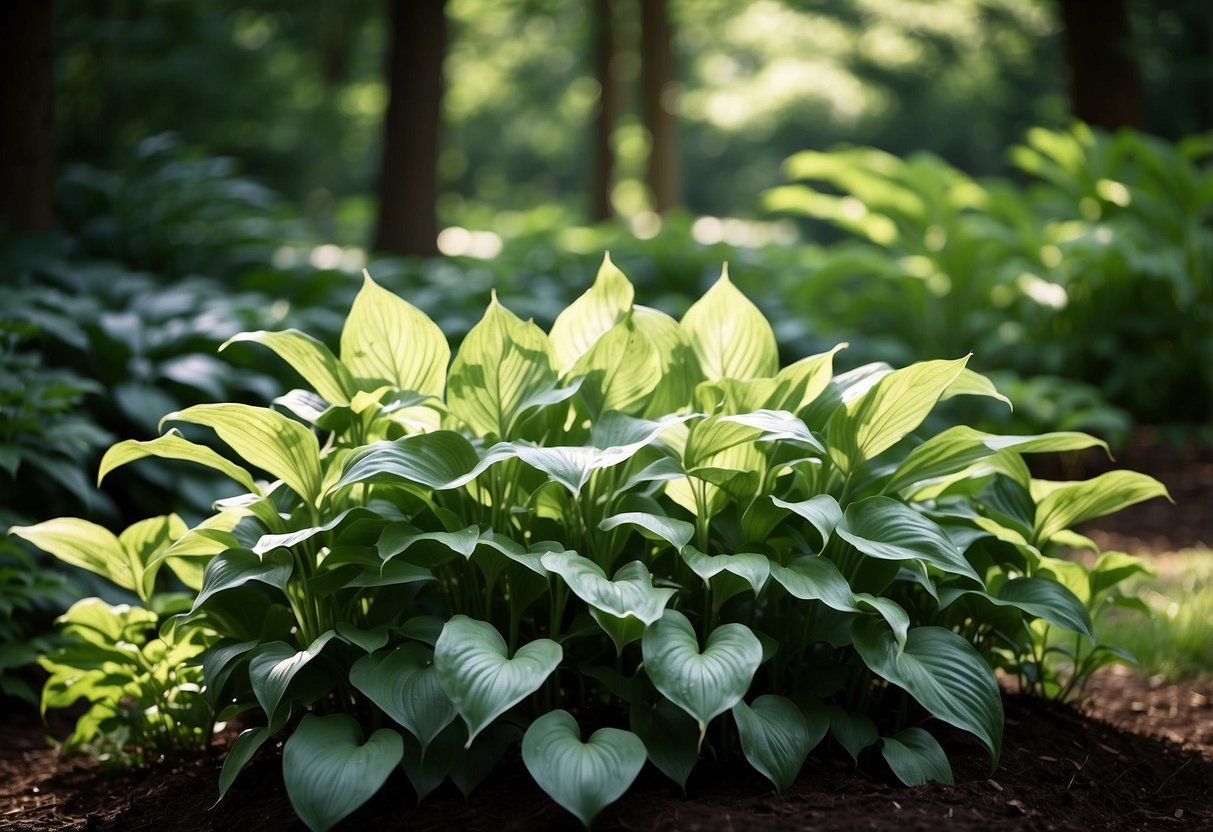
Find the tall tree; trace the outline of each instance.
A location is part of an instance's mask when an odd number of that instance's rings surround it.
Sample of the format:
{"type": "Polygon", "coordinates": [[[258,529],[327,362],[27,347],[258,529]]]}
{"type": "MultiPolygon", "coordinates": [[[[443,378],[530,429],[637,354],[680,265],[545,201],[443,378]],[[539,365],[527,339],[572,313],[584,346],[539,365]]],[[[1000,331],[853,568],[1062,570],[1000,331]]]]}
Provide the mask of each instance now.
{"type": "Polygon", "coordinates": [[[654,209],[659,213],[664,213],[679,206],[681,182],[677,118],[677,90],[675,80],[670,25],[666,0],[641,0],[642,117],[652,139],[647,172],[647,183],[654,201],[654,209]]]}
{"type": "Polygon", "coordinates": [[[441,123],[441,107],[446,36],[445,0],[387,0],[391,43],[388,52],[387,82],[390,94],[384,123],[384,137],[379,187],[379,213],[373,246],[378,251],[430,256],[437,253],[437,221],[435,209],[438,192],[437,164],[441,123]]]}
{"type": "Polygon", "coordinates": [[[592,186],[591,218],[596,221],[606,220],[613,216],[611,193],[614,178],[615,158],[612,137],[621,106],[621,89],[613,71],[617,48],[613,18],[614,0],[594,0],[594,40],[595,74],[600,86],[599,107],[594,127],[594,176],[592,186]]]}
{"type": "Polygon", "coordinates": [[[1065,32],[1066,55],[1070,70],[1070,89],[1073,116],[1088,123],[1110,129],[1126,126],[1140,126],[1143,112],[1142,84],[1137,64],[1130,52],[1131,27],[1125,0],[1060,0],[1061,14],[1065,32]]]}
{"type": "Polygon", "coordinates": [[[48,231],[53,225],[53,148],[54,126],[53,87],[52,4],[46,0],[1,0],[0,5],[0,108],[5,124],[0,131],[0,224],[17,233],[48,231]]]}

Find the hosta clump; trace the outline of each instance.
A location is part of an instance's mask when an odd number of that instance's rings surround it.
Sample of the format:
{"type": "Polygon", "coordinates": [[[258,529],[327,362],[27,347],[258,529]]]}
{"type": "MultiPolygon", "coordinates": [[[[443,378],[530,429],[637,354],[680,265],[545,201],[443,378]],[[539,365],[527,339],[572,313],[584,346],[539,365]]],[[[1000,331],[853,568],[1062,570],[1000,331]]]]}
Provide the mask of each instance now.
{"type": "Polygon", "coordinates": [[[684,784],[702,755],[743,757],[782,791],[794,781],[806,756],[826,738],[853,755],[874,745],[902,781],[950,780],[949,760],[931,732],[942,722],[972,733],[998,761],[1004,717],[994,667],[1019,671],[1038,654],[1044,626],[1094,650],[1090,618],[1059,553],[1078,540],[1070,525],[1165,491],[1150,478],[1127,472],[1081,484],[1033,480],[1022,455],[1103,444],[1079,433],[997,437],[960,426],[930,437],[917,431],[939,401],[956,395],[999,396],[962,358],[833,374],[833,350],[780,368],[772,329],[725,275],[679,321],[634,302],[632,285],[607,259],[592,287],[560,315],[549,333],[511,314],[495,297],[452,359],[445,336],[424,314],[367,278],[345,324],[338,354],[301,332],[253,332],[232,340],[266,347],[292,366],[310,388],[290,391],[269,408],[213,403],[170,414],[164,422],[209,428],[227,448],[221,453],[170,430],[153,441],[120,443],[105,456],[101,473],[148,456],[191,460],[227,473],[243,490],[175,544],[175,551],[206,564],[200,590],[184,620],[222,635],[203,658],[207,698],[224,712],[254,712],[223,767],[221,794],[272,736],[285,732],[283,775],[296,812],[313,829],[328,828],[361,804],[400,765],[421,799],[447,778],[467,794],[514,743],[539,786],[585,823],[626,790],[645,761],[684,784]],[[580,725],[571,713],[601,715],[580,725]]]}

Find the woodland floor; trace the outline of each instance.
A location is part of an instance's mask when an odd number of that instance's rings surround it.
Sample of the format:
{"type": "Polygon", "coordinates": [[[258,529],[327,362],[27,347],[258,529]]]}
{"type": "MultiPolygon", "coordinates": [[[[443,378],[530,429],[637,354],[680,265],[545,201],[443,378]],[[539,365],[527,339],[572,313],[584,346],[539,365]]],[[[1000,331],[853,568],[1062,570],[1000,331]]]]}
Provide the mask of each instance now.
{"type": "MultiPolygon", "coordinates": [[[[939,732],[953,762],[956,785],[909,789],[894,784],[877,757],[856,769],[848,758],[812,755],[790,793],[776,797],[761,776],[745,768],[695,770],[686,795],[648,768],[627,796],[601,813],[596,830],[747,830],[992,830],[1213,829],[1213,680],[1165,684],[1161,678],[1145,679],[1122,667],[1100,671],[1087,687],[1088,699],[1079,708],[1008,694],[1004,746],[999,769],[991,775],[983,748],[959,732],[939,732]]],[[[140,774],[107,777],[85,759],[60,760],[45,738],[67,734],[67,722],[41,723],[34,711],[11,709],[0,716],[0,829],[29,830],[301,830],[284,792],[278,761],[265,754],[244,772],[223,803],[213,809],[224,735],[209,756],[140,774]]],[[[576,830],[580,825],[532,784],[516,754],[466,802],[448,783],[416,808],[411,787],[400,774],[377,797],[340,825],[338,829],[487,830],[576,830]]],[[[1156,500],[1086,529],[1103,547],[1162,553],[1213,541],[1213,448],[1169,445],[1146,434],[1123,453],[1116,465],[1146,471],[1166,482],[1177,505],[1156,500]]],[[[1049,467],[1046,476],[1090,476],[1109,466],[1093,455],[1049,467]]]]}

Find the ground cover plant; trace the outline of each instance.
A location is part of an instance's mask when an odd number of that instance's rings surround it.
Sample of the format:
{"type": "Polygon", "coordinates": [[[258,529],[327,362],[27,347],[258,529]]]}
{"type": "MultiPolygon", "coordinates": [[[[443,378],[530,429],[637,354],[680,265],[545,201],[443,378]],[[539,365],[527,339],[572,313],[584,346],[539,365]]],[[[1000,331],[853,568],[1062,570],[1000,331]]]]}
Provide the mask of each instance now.
{"type": "Polygon", "coordinates": [[[1118,654],[1099,640],[1090,615],[1137,563],[1120,553],[1104,553],[1092,568],[1060,556],[1069,547],[1095,548],[1071,526],[1167,491],[1150,477],[1118,470],[1080,483],[1034,480],[1022,455],[1103,446],[1080,432],[998,437],[959,424],[935,433],[924,426],[939,400],[962,395],[1001,398],[962,356],[894,368],[872,363],[835,376],[834,349],[781,367],[771,326],[724,274],[679,320],[635,302],[633,287],[608,258],[593,285],[544,331],[493,300],[452,358],[446,335],[423,314],[367,277],[341,332],[339,353],[300,331],[244,333],[223,350],[270,349],[308,383],[264,407],[235,403],[200,404],[166,415],[161,437],[119,442],[103,458],[99,477],[148,457],[195,462],[227,475],[240,490],[200,524],[145,547],[63,519],[17,531],[61,557],[85,550],[151,606],[164,563],[197,590],[188,611],[163,623],[161,635],[201,632],[203,697],[223,719],[242,714],[249,726],[231,746],[218,787],[221,796],[271,738],[284,732],[283,775],[295,813],[312,829],[327,829],[371,797],[399,765],[422,799],[447,778],[469,793],[514,743],[538,786],[585,823],[626,791],[646,762],[683,785],[703,755],[747,761],[781,791],[794,781],[808,753],[827,737],[855,757],[878,761],[906,784],[951,781],[950,762],[932,731],[942,722],[975,736],[997,766],[1004,720],[995,667],[1048,695],[1067,696],[1093,668],[1118,654]],[[223,445],[201,444],[205,428],[223,445]]]}

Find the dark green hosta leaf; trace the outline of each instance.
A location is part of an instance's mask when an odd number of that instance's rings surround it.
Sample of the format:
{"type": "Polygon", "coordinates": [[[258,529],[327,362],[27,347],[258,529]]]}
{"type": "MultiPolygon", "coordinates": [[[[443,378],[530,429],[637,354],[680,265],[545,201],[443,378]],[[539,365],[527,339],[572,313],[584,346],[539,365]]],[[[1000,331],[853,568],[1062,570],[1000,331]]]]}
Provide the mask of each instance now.
{"type": "Polygon", "coordinates": [[[852,612],[858,610],[853,592],[848,582],[831,560],[821,556],[807,556],[797,559],[786,567],[774,562],[769,564],[771,578],[782,586],[793,596],[802,600],[816,600],[839,612],[852,612]]]}
{"type": "Polygon", "coordinates": [[[469,559],[481,541],[479,526],[470,526],[457,532],[420,532],[407,523],[393,523],[384,528],[377,543],[377,551],[380,558],[386,562],[412,551],[406,559],[413,563],[428,567],[441,565],[458,556],[469,559]]]}
{"type": "Polygon", "coordinates": [[[255,696],[269,719],[273,721],[277,715],[283,697],[292,681],[298,673],[320,654],[326,645],[337,636],[335,631],[330,630],[317,637],[306,649],[300,651],[289,644],[280,641],[267,643],[256,650],[249,660],[249,678],[255,696]]]}
{"type": "Polygon", "coordinates": [[[942,607],[946,607],[957,598],[971,595],[996,606],[1014,608],[1033,618],[1040,618],[1056,626],[1094,638],[1091,621],[1083,602],[1071,591],[1056,581],[1043,578],[1025,577],[1012,579],[1003,585],[996,596],[981,591],[944,588],[940,594],[942,607]]]}
{"type": "Polygon", "coordinates": [[[243,730],[233,743],[224,759],[218,783],[219,797],[215,804],[222,800],[243,769],[267,740],[279,732],[289,719],[291,709],[287,708],[280,711],[278,718],[268,726],[260,726],[243,730]]]}
{"type": "Polygon", "coordinates": [[[849,471],[865,460],[872,459],[895,444],[920,425],[944,392],[960,374],[967,362],[968,357],[956,360],[923,361],[885,375],[862,395],[847,402],[832,415],[827,430],[831,456],[840,467],[849,471]]]}
{"type": "Polygon", "coordinates": [[[357,661],[350,670],[350,682],[390,716],[417,738],[423,751],[456,716],[455,706],[442,688],[433,660],[433,651],[421,644],[408,643],[389,653],[365,656],[357,661]]]}
{"type": "Polygon", "coordinates": [[[208,563],[203,576],[202,588],[194,602],[193,609],[198,610],[214,595],[255,581],[284,591],[294,569],[291,553],[281,549],[269,552],[260,557],[250,551],[239,549],[231,549],[216,556],[208,563]]]}
{"type": "Polygon", "coordinates": [[[726,266],[718,281],[688,309],[680,324],[689,337],[704,374],[710,380],[725,378],[744,379],[772,377],[778,370],[778,352],[773,330],[764,315],[730,282],[726,266]]]}
{"type": "Polygon", "coordinates": [[[609,727],[596,730],[584,744],[576,720],[566,711],[556,710],[542,716],[533,722],[524,735],[522,746],[523,761],[534,780],[553,800],[579,818],[587,829],[599,811],[623,795],[638,775],[647,757],[644,743],[633,733],[609,727]]]}
{"type": "Polygon", "coordinates": [[[404,437],[398,440],[377,442],[349,457],[340,480],[333,486],[333,490],[358,482],[382,483],[393,485],[418,485],[428,489],[445,490],[460,487],[468,483],[493,464],[516,455],[511,446],[495,446],[482,457],[463,435],[454,431],[441,430],[404,437]]]}
{"type": "Polygon", "coordinates": [[[782,793],[792,785],[813,745],[808,726],[799,708],[793,702],[783,697],[769,694],[758,697],[749,705],[740,700],[732,709],[743,751],[749,762],[775,785],[777,792],[782,793]]]}
{"type": "Polygon", "coordinates": [[[790,510],[808,522],[820,535],[823,548],[842,518],[842,510],[835,498],[827,494],[821,494],[807,500],[796,502],[788,502],[772,496],[771,501],[777,506],[790,510]]]}
{"type": "Polygon", "coordinates": [[[1083,482],[1065,483],[1038,500],[1033,541],[1039,544],[1048,541],[1060,532],[1083,521],[1106,515],[1136,503],[1156,497],[1171,498],[1165,486],[1153,478],[1137,472],[1120,470],[1109,472],[1083,482]]]}
{"type": "Polygon", "coordinates": [[[243,459],[280,479],[306,502],[314,505],[319,501],[322,479],[319,446],[316,436],[302,424],[268,408],[229,403],[196,405],[166,416],[162,421],[180,421],[209,427],[243,459]]]}
{"type": "Polygon", "coordinates": [[[283,747],[283,777],[287,793],[298,817],[314,832],[326,831],[371,798],[381,787],[403,756],[403,743],[399,734],[389,728],[375,731],[363,744],[361,727],[352,717],[342,714],[323,716],[307,714],[283,747]]]}
{"type": "Polygon", "coordinates": [[[761,592],[770,574],[770,560],[764,555],[752,553],[726,554],[707,556],[688,544],[680,553],[687,566],[711,588],[713,593],[713,605],[718,608],[730,597],[749,588],[756,596],[761,592]]]}
{"type": "Polygon", "coordinates": [[[703,650],[689,621],[682,613],[667,609],[662,618],[647,628],[642,638],[642,649],[646,674],[661,693],[696,719],[700,730],[700,743],[710,719],[734,706],[745,694],[762,659],[762,647],[759,640],[747,626],[733,623],[719,626],[708,636],[703,650]]]}
{"type": "Polygon", "coordinates": [[[233,343],[246,341],[263,345],[275,353],[304,378],[328,404],[348,404],[357,389],[349,370],[334,356],[327,346],[313,337],[293,328],[279,332],[257,331],[237,334],[219,347],[220,353],[233,343]]]}
{"type": "Polygon", "coordinates": [[[539,688],[560,663],[564,652],[559,644],[549,639],[538,639],[520,647],[512,658],[507,656],[507,644],[492,624],[457,615],[447,621],[435,646],[434,663],[442,686],[467,724],[470,744],[477,734],[508,709],[539,688]]]}
{"type": "Polygon", "coordinates": [[[943,530],[935,523],[909,506],[887,497],[873,497],[850,505],[834,532],[865,555],[885,560],[920,560],[944,572],[964,576],[980,583],[980,578],[943,530]]]}
{"type": "Polygon", "coordinates": [[[439,397],[443,395],[450,352],[446,336],[424,313],[378,285],[365,273],[364,284],[355,299],[342,331],[340,347],[342,363],[357,380],[360,389],[369,390],[385,385],[401,390],[439,397]]]}
{"type": "Polygon", "coordinates": [[[558,315],[551,329],[550,339],[557,366],[561,373],[567,373],[605,335],[631,310],[634,296],[633,287],[626,277],[613,263],[607,253],[604,258],[592,286],[558,315]]]}
{"type": "Polygon", "coordinates": [[[661,515],[641,512],[625,512],[603,519],[598,528],[603,531],[609,531],[623,525],[632,525],[642,530],[646,537],[665,541],[679,551],[689,544],[695,533],[694,524],[661,515]]]}
{"type": "Polygon", "coordinates": [[[870,718],[861,714],[853,714],[836,705],[829,705],[828,709],[830,733],[857,763],[861,751],[875,743],[879,738],[877,728],[870,718]]]}
{"type": "Polygon", "coordinates": [[[681,708],[665,698],[661,698],[654,704],[638,701],[633,703],[629,712],[630,728],[644,741],[650,761],[685,790],[686,781],[698,760],[700,734],[696,721],[681,708]]]}
{"type": "Polygon", "coordinates": [[[177,430],[170,430],[162,436],[147,441],[125,440],[110,447],[102,458],[98,472],[97,483],[98,487],[109,472],[118,467],[149,456],[197,463],[221,472],[252,493],[259,495],[263,492],[246,469],[231,462],[208,447],[189,442],[177,430]]]}
{"type": "Polygon", "coordinates": [[[883,737],[882,754],[896,776],[907,786],[919,786],[930,780],[946,785],[953,785],[952,772],[945,752],[936,740],[925,730],[911,726],[892,737],[883,737]]]}
{"type": "Polygon", "coordinates": [[[975,735],[990,751],[992,763],[996,765],[1000,752],[1004,717],[1000,692],[989,666],[968,641],[951,631],[938,627],[917,627],[910,630],[904,649],[899,649],[896,639],[886,625],[872,619],[859,619],[853,626],[853,639],[856,649],[869,668],[879,676],[904,689],[930,713],[945,722],[975,735]]]}
{"type": "Polygon", "coordinates": [[[573,552],[543,554],[541,563],[549,571],[560,576],[577,597],[590,606],[591,615],[615,642],[617,650],[621,651],[624,645],[639,638],[645,627],[660,619],[666,606],[675,593],[673,589],[657,589],[653,587],[652,576],[641,561],[631,561],[621,567],[609,581],[603,570],[592,561],[573,552]]]}
{"type": "Polygon", "coordinates": [[[417,794],[418,805],[444,781],[462,752],[466,734],[461,722],[452,722],[432,740],[428,747],[421,745],[413,734],[403,734],[404,754],[401,766],[417,794]]]}

